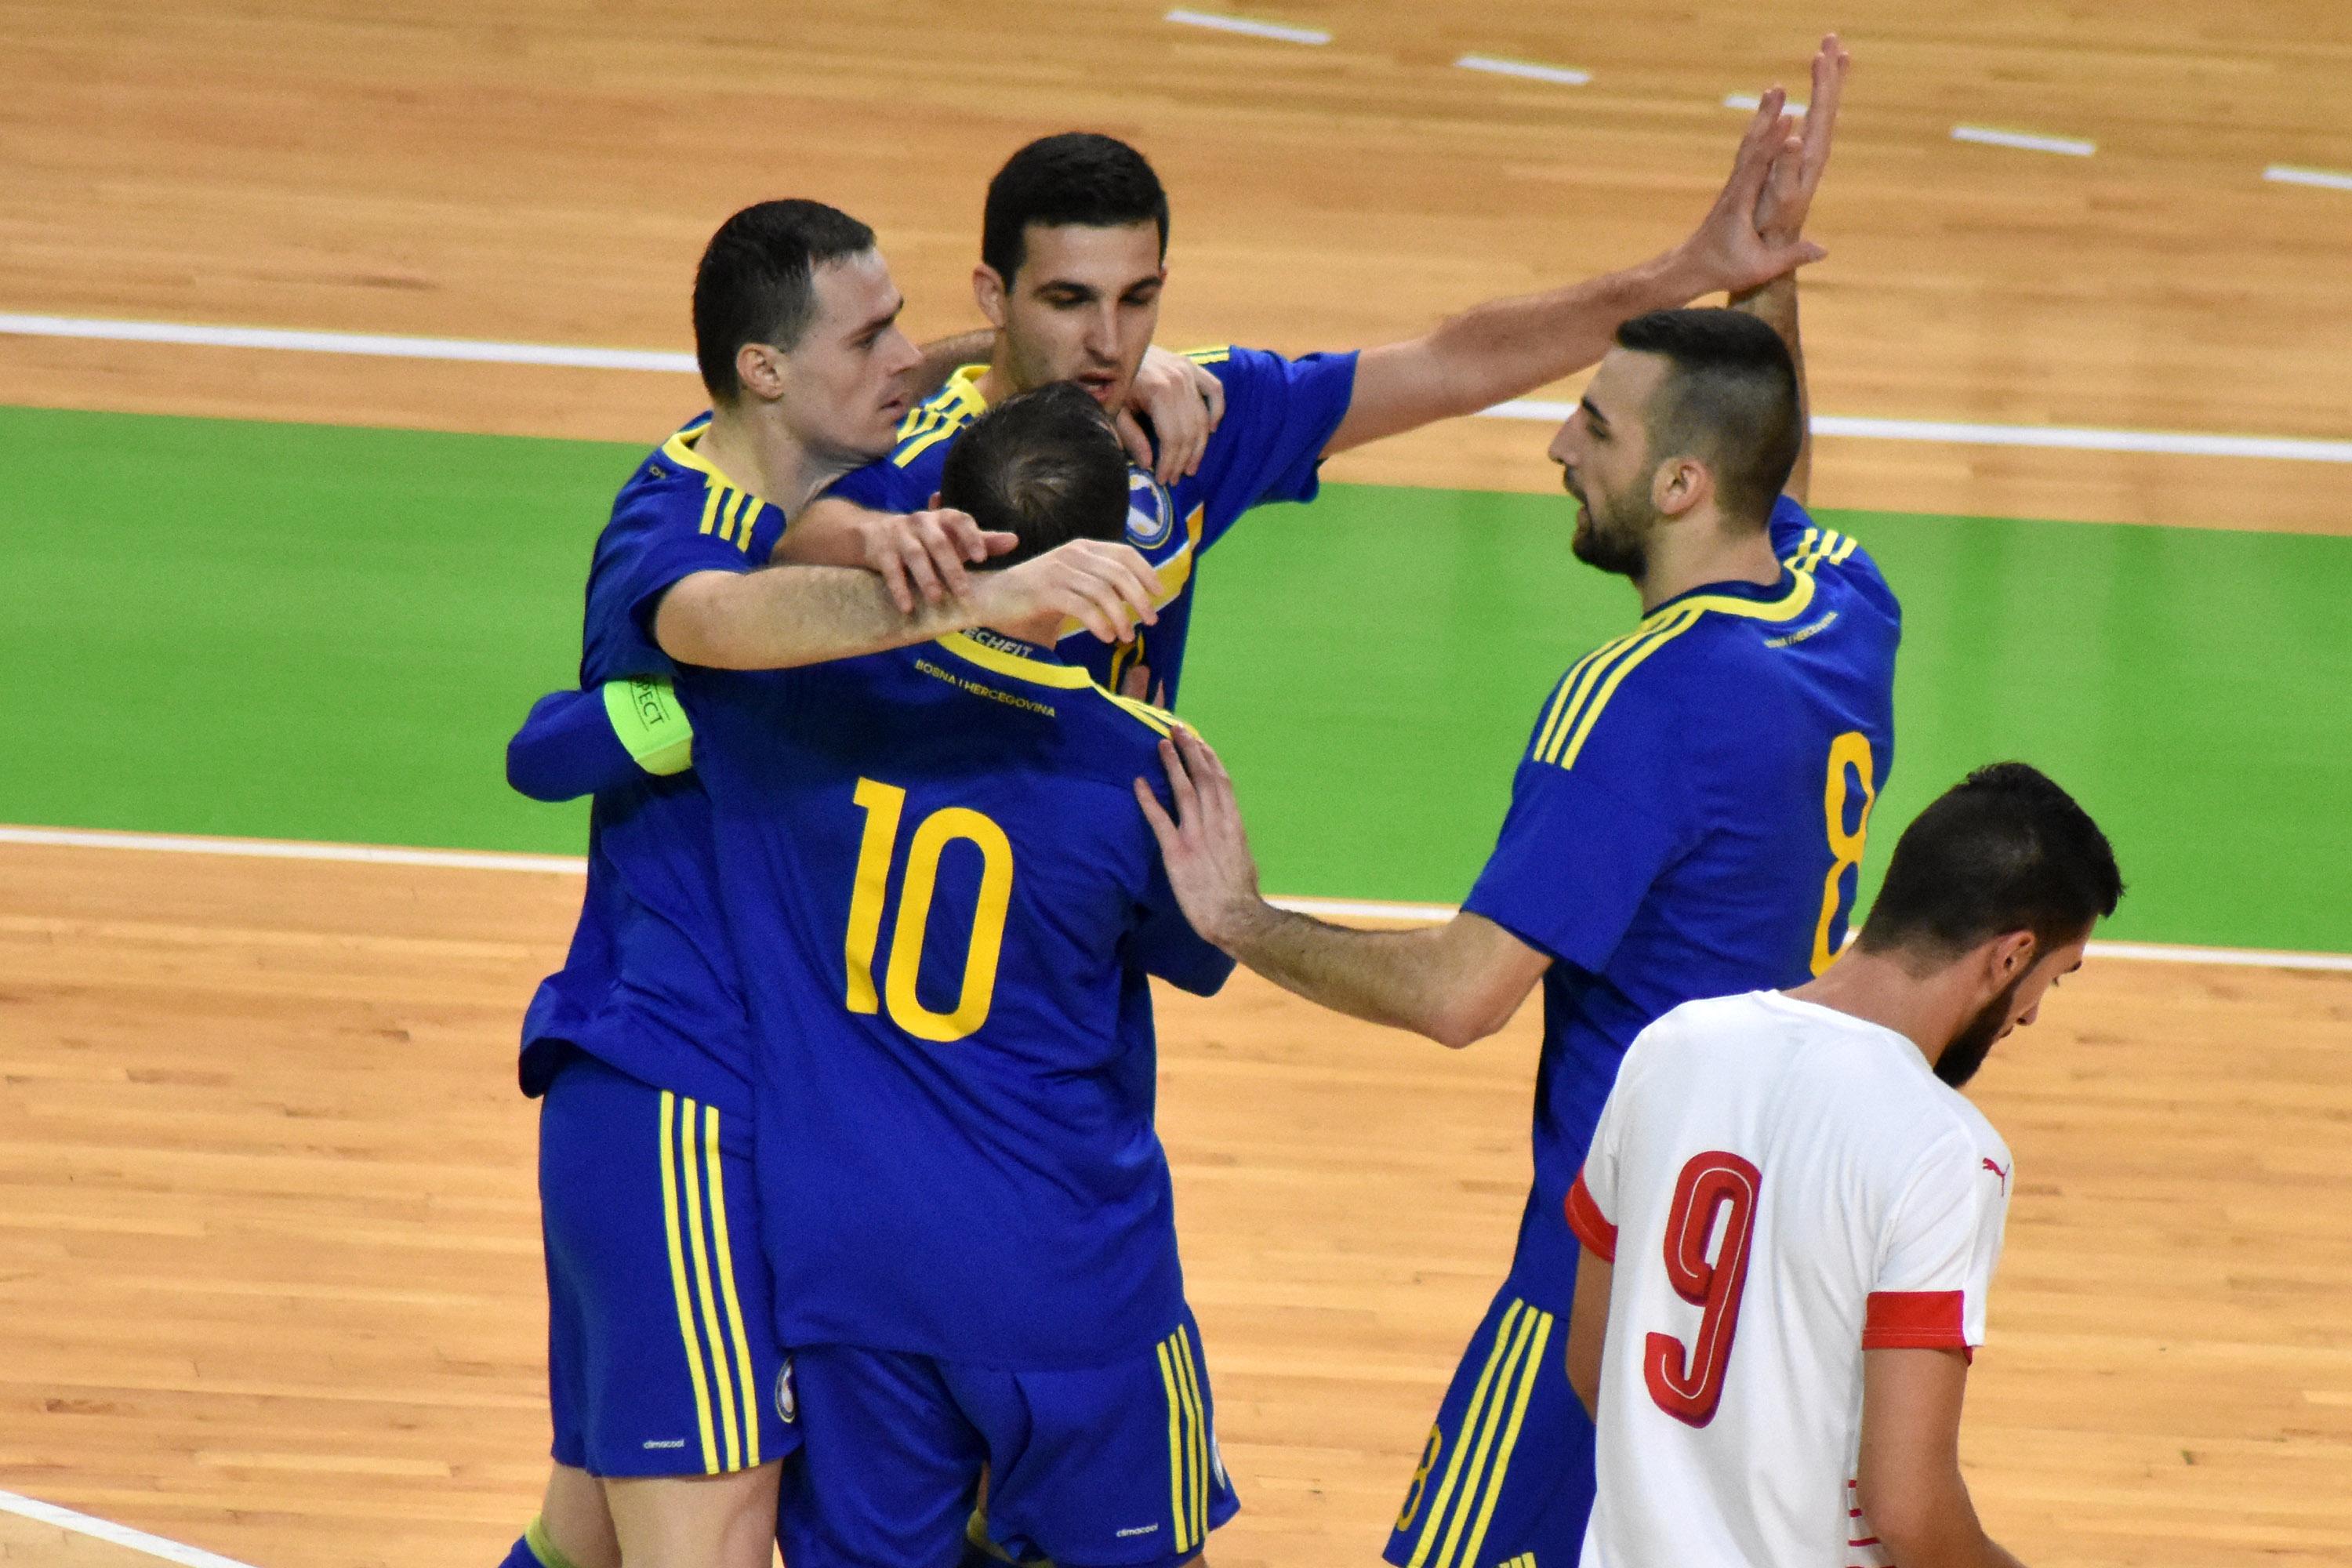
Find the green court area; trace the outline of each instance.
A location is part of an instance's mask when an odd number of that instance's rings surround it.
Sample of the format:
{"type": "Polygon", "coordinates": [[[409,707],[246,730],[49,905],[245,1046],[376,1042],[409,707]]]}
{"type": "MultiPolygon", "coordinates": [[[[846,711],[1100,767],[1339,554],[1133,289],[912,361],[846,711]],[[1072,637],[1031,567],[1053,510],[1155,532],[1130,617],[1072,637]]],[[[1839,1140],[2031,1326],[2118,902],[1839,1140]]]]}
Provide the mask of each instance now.
{"type": "MultiPolygon", "coordinates": [[[[20,824],[578,853],[585,811],[526,803],[504,788],[502,744],[536,694],[572,679],[589,547],[638,448],[600,444],[0,408],[6,632],[17,697],[0,764],[0,820],[20,824]]],[[[1824,514],[1877,555],[1906,605],[1895,764],[1879,804],[1867,869],[1874,878],[1902,823],[1971,765],[2014,755],[2053,772],[2109,826],[2132,888],[2111,934],[2156,941],[2352,952],[2352,539],[1865,513],[1824,514]]],[[[1183,710],[1224,752],[1240,782],[1270,889],[1290,894],[1439,902],[1460,898],[1491,843],[1537,703],[1567,662],[1636,617],[1632,591],[1570,558],[1564,498],[1332,486],[1315,505],[1269,508],[1246,520],[1203,565],[1183,710]]]]}

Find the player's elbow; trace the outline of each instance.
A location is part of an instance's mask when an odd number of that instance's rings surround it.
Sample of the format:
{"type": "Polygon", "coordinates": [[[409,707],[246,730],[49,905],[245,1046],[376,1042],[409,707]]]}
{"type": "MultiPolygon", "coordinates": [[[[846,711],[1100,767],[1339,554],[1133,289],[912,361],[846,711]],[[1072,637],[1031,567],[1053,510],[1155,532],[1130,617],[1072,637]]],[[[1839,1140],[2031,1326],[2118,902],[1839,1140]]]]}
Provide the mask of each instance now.
{"type": "Polygon", "coordinates": [[[1452,992],[1440,998],[1423,1022],[1422,1032],[1449,1049],[1462,1049],[1499,1031],[1516,1012],[1517,999],[1502,1002],[1472,990],[1452,992]]]}
{"type": "Polygon", "coordinates": [[[1875,1470],[1865,1460],[1857,1480],[1856,1497],[1872,1535],[1892,1563],[1929,1565],[1974,1562],[1967,1548],[1983,1535],[1966,1500],[1965,1484],[1956,1472],[1948,1477],[1916,1474],[1895,1474],[1875,1470]]]}

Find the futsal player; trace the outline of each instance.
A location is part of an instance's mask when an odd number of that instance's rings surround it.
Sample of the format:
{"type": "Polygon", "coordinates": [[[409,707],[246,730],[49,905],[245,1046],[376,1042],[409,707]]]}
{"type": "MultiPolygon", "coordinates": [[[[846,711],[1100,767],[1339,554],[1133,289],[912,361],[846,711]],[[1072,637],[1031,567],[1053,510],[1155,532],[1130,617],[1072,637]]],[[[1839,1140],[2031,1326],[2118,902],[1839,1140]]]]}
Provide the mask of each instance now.
{"type": "MultiPolygon", "coordinates": [[[[1485,1568],[1527,1555],[1560,1563],[1579,1550],[1592,1497],[1591,1425],[1566,1380],[1560,1350],[1580,1251],[1560,1210],[1624,1048],[1642,1027],[1684,1000],[1801,981],[1825,969],[1841,947],[1874,795],[1893,758],[1892,687],[1900,609],[1857,542],[1815,525],[1783,490],[1804,449],[1801,384],[1789,349],[1767,322],[1741,310],[1677,310],[1628,321],[1551,449],[1581,510],[1570,545],[1580,560],[1633,582],[1643,613],[1635,627],[1573,664],[1538,710],[1497,845],[1458,916],[1443,927],[1393,933],[1345,930],[1272,908],[1261,898],[1230,778],[1198,737],[1181,734],[1161,750],[1178,809],[1173,818],[1145,795],[1172,880],[1197,930],[1244,963],[1310,1000],[1462,1047],[1500,1027],[1540,982],[1546,1019],[1534,1124],[1534,1176],[1510,1271],[1453,1378],[1387,1548],[1403,1568],[1485,1568]]],[[[1767,222],[1800,222],[1804,191],[1789,177],[1767,222]]],[[[1794,322],[1794,301],[1783,292],[1748,303],[1794,322]]],[[[1835,94],[1841,61],[1816,74],[1816,104],[1835,94]]]]}
{"type": "MultiPolygon", "coordinates": [[[[595,802],[583,911],[563,969],[544,983],[526,1016],[520,1074],[525,1091],[542,1096],[541,1182],[550,1293],[550,1387],[555,1461],[541,1517],[508,1556],[509,1568],[750,1567],[770,1562],[778,1458],[795,1439],[774,1398],[779,1373],[749,1163],[750,1067],[740,990],[716,900],[709,805],[698,781],[655,769],[595,802]]],[[[903,614],[873,573],[817,565],[761,569],[789,512],[837,474],[887,448],[907,404],[899,382],[919,356],[895,324],[901,301],[866,226],[814,202],[768,202],[738,212],[715,235],[698,269],[693,308],[698,357],[714,407],[649,455],[620,491],[590,566],[581,669],[583,684],[670,671],[677,662],[761,668],[857,655],[981,625],[1071,616],[1115,639],[1150,612],[1157,584],[1131,548],[1084,540],[979,580],[963,598],[903,614]]],[[[660,746],[658,710],[615,710],[632,742],[660,746]]]]}
{"type": "Polygon", "coordinates": [[[1985,1335],[1986,1298],[2015,1174],[2008,1146],[1959,1091],[1997,1041],[2034,1019],[2046,991],[2078,967],[2095,921],[2112,913],[2123,889],[2107,839],[2066,792],[2025,763],[1987,766],[1934,803],[1905,831],[1854,950],[1809,984],[1685,1004],[1643,1031],[1630,1047],[1565,1210],[1583,1249],[1565,1352],[1569,1376],[1598,1422],[1599,1498],[1581,1553],[1584,1568],[1679,1568],[1685,1564],[1887,1563],[2018,1568],[1979,1526],[1958,1466],[1958,1438],[1969,1363],[1985,1335]]]}
{"type": "MultiPolygon", "coordinates": [[[[1582,284],[1472,307],[1418,337],[1360,351],[1295,358],[1234,346],[1195,355],[1223,385],[1225,409],[1193,472],[1166,487],[1138,475],[1128,537],[1161,574],[1163,601],[1152,628],[1123,647],[1073,641],[1066,652],[1106,682],[1173,704],[1177,697],[1198,563],[1245,510],[1266,501],[1311,500],[1324,458],[1444,418],[1471,414],[1595,363],[1619,324],[1643,312],[1763,283],[1823,254],[1790,226],[1761,233],[1755,214],[1777,167],[1810,193],[1826,159],[1837,94],[1816,86],[1805,144],[1792,151],[1779,89],[1769,92],[1742,138],[1729,180],[1699,226],[1678,246],[1648,262],[1582,284]]],[[[909,415],[890,456],[841,479],[799,521],[799,548],[820,559],[828,530],[854,536],[861,513],[907,513],[927,506],[957,435],[982,409],[1014,392],[1060,379],[1079,381],[1108,408],[1120,405],[1155,328],[1166,274],[1169,204],[1156,174],[1137,150],[1105,135],[1070,133],[1045,138],[1018,151],[989,184],[973,289],[982,312],[997,329],[989,363],[964,367],[909,415]]],[[[1844,58],[1833,38],[1824,41],[1815,75],[1844,58]]],[[[853,545],[837,559],[865,559],[853,545]]]]}
{"type": "MultiPolygon", "coordinates": [[[[975,632],[868,658],[757,674],[679,667],[677,692],[693,720],[695,764],[713,801],[718,873],[752,1020],[757,1164],[776,1317],[805,1447],[787,1476],[782,1545],[793,1568],[916,1568],[958,1562],[983,1470],[991,1530],[1005,1551],[1082,1568],[1150,1568],[1189,1562],[1235,1505],[1213,1442],[1213,1405],[1199,1334],[1184,1299],[1167,1162],[1152,1125],[1156,1069],[1146,975],[1212,994],[1232,965],[1184,923],[1129,790],[1170,723],[1164,712],[1111,694],[1053,649],[1060,612],[1046,607],[1002,637],[975,632]]],[[[1010,398],[973,424],[947,465],[944,484],[981,523],[1020,537],[1013,562],[1063,536],[1116,541],[1126,527],[1128,462],[1094,399],[1066,383],[1010,398]]]]}

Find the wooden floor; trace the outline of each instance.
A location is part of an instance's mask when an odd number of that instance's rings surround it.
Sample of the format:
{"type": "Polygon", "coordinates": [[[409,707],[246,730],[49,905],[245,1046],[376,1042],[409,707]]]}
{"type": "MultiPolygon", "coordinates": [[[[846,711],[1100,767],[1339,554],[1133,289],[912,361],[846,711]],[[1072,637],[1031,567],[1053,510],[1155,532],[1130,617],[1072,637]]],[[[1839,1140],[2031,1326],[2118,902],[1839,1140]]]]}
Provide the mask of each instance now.
{"type": "MultiPolygon", "coordinates": [[[[1829,414],[2346,438],[2352,324],[2342,290],[2352,194],[2263,183],[2268,163],[2352,167],[2352,10],[2333,0],[2142,0],[2054,8],[2042,0],[1734,0],[1560,8],[1527,0],[1444,6],[1296,0],[1263,8],[1335,33],[1321,49],[1168,26],[1160,0],[1068,8],[922,0],[782,6],[661,1],[585,8],[563,0],[146,0],[92,28],[70,0],[0,0],[10,79],[0,118],[0,310],[62,314],[680,349],[692,263],[719,216],[751,199],[792,193],[834,199],[876,224],[922,331],[976,325],[969,290],[983,182],[1021,140],[1080,124],[1131,136],[1158,162],[1174,203],[1167,342],[1240,341],[1295,351],[1389,342],[1476,300],[1570,280],[1654,253],[1687,231],[1718,184],[1739,120],[1720,100],[1798,75],[1827,21],[1845,26],[1857,58],[1835,164],[1813,224],[1833,257],[1809,275],[1808,329],[1818,408],[1829,414]],[[1963,121],[2095,139],[2090,160],[1953,142],[1963,121]],[[1462,51],[1564,63],[1595,73],[1580,89],[1452,69],[1462,51]]],[[[0,401],[646,439],[697,405],[688,377],[416,363],[0,337],[0,401]]],[[[2352,515],[2352,464],[2231,461],[1838,440],[1826,444],[1816,492],[1826,505],[2117,521],[2341,530],[2352,515]]],[[[1333,479],[1551,490],[1540,426],[1465,420],[1347,456],[1333,479]]]]}
{"type": "MultiPolygon", "coordinates": [[[[1070,9],[926,0],[803,6],[513,0],[158,0],[93,16],[62,0],[0,0],[0,310],[678,349],[698,247],[727,210],[773,194],[833,198],[876,223],[924,332],[964,327],[982,182],[1022,139],[1076,123],[1131,136],[1159,163],[1176,206],[1166,341],[1245,341],[1294,351],[1385,342],[1474,300],[1585,276],[1668,244],[1708,200],[1739,122],[1720,98],[1791,78],[1822,25],[1847,27],[1859,68],[1816,232],[1834,252],[1806,286],[1816,406],[1831,414],[2334,437],[2352,437],[2352,314],[2343,302],[2352,195],[2263,184],[2268,163],[2352,168],[2352,13],[2335,0],[2156,0],[2053,8],[2042,0],[1749,0],[1581,8],[1287,0],[1242,8],[1334,31],[1321,50],[1169,27],[1157,0],[1070,9]],[[2089,161],[1953,143],[1961,121],[2095,139],[2089,161]],[[1586,68],[1588,89],[1512,82],[1449,68],[1465,50],[1586,68]]],[[[0,847],[0,1486],[273,1568],[492,1563],[530,1513],[546,1445],[530,1107],[511,1091],[511,1037],[529,986],[558,959],[579,892],[569,877],[0,847]]],[[[2040,1564],[2352,1563],[2352,975],[2108,963],[2086,970],[1986,1072],[1979,1100],[2017,1149],[2021,1180],[1965,1448],[1989,1523],[2040,1564]]],[[[1445,1376],[1504,1265],[1525,1180],[1533,1018],[1464,1057],[1304,1008],[1244,975],[1214,1004],[1166,998],[1163,1122],[1243,1518],[1217,1539],[1221,1564],[1363,1564],[1377,1552],[1445,1376]]],[[[0,338],[0,402],[648,440],[697,405],[686,377],[0,338]]],[[[1815,485],[1824,505],[2215,527],[2352,531],[2352,466],[1827,440],[1815,485]]],[[[1541,426],[1465,420],[1348,456],[1334,479],[1550,490],[1541,426]]],[[[139,1559],[0,1513],[0,1561],[81,1568],[139,1559]]]]}
{"type": "MultiPolygon", "coordinates": [[[[569,876],[246,861],[138,852],[0,847],[0,1486],[273,1568],[489,1563],[530,1516],[543,1468],[543,1296],[534,1220],[532,1111],[509,1088],[516,1001],[560,955],[580,886],[569,876]]],[[[2352,975],[2095,962],[1986,1069],[1978,1099],[2016,1148],[2020,1176],[1989,1349],[1975,1373],[1965,1453],[1990,1525],[2036,1563],[2071,1564],[2352,1563],[2352,1247],[2342,1208],[2352,1182],[2352,1077],[2344,1067],[2352,975]]],[[[1465,1055],[1311,1010],[1244,974],[1214,1003],[1163,996],[1163,1131],[1175,1164],[1189,1277],[1218,1392],[1222,1445],[1247,1506],[1216,1542],[1219,1563],[1315,1568],[1372,1561],[1454,1358],[1505,1265],[1524,1184],[1535,1015],[1465,1055]]]]}

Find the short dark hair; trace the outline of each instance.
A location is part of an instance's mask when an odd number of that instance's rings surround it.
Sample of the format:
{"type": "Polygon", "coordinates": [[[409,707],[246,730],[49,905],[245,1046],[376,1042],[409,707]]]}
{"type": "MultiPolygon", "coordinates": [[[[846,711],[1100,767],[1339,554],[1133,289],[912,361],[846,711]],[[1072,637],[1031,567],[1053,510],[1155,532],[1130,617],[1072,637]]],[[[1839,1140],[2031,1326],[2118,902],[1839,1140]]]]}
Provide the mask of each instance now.
{"type": "Polygon", "coordinates": [[[873,249],[876,238],[870,226],[831,206],[813,201],[790,199],[761,202],[738,211],[721,225],[706,247],[697,271],[692,303],[698,366],[714,403],[731,404],[741,393],[735,363],[738,351],[747,342],[771,342],[787,350],[794,346],[816,312],[813,273],[818,266],[873,249]]]}
{"type": "Polygon", "coordinates": [[[1910,952],[1940,964],[1999,935],[2031,930],[2042,954],[2078,938],[2116,908],[2124,888],[2109,841],[2092,818],[2062,787],[2026,763],[2006,762],[1980,768],[1926,808],[1903,834],[1857,944],[1867,952],[1910,952]]]}
{"type": "Polygon", "coordinates": [[[989,183],[984,209],[981,259],[1010,288],[1025,257],[1025,232],[1029,225],[1118,226],[1150,220],[1157,226],[1160,258],[1164,261],[1171,221],[1165,191],[1151,166],[1136,149],[1117,139],[1097,133],[1074,132],[1041,138],[1018,150],[989,183]]]}
{"type": "Polygon", "coordinates": [[[964,430],[949,452],[940,482],[941,504],[967,512],[984,529],[1012,532],[1020,540],[1015,549],[985,563],[987,569],[1013,566],[1075,539],[1119,540],[1126,532],[1129,489],[1128,454],[1109,421],[1090,394],[1075,383],[1060,381],[1015,395],[989,409],[964,430]]]}
{"type": "Polygon", "coordinates": [[[1636,317],[1619,327],[1614,342],[1625,350],[1660,355],[1672,366],[1646,413],[1652,458],[1686,454],[1700,458],[1713,473],[1721,507],[1730,516],[1764,527],[1801,450],[1803,416],[1794,362],[1778,332],[1760,319],[1744,312],[1718,308],[1661,310],[1636,317]]]}

